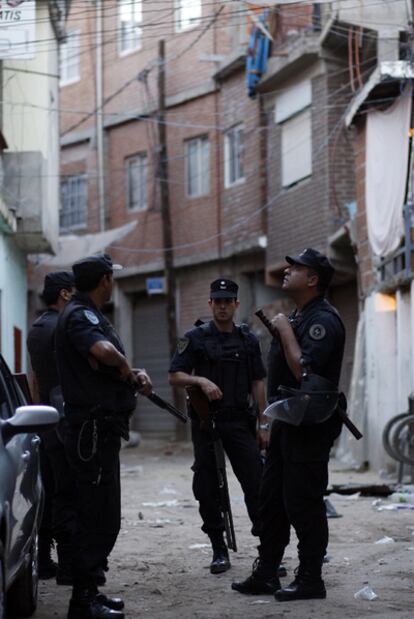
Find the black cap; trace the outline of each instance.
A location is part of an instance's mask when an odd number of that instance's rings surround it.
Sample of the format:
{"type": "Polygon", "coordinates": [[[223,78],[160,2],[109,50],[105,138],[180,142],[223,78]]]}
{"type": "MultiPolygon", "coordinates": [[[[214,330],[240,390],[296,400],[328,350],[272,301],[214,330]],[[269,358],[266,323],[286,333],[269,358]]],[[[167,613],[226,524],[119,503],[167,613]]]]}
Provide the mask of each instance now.
{"type": "Polygon", "coordinates": [[[108,273],[111,273],[115,270],[119,270],[123,268],[120,264],[113,264],[111,256],[106,253],[99,253],[94,255],[83,258],[75,262],[72,267],[73,272],[76,277],[100,275],[104,275],[108,273]]]}
{"type": "Polygon", "coordinates": [[[66,290],[70,291],[74,286],[74,278],[72,273],[68,271],[59,271],[57,272],[51,272],[45,276],[43,293],[41,294],[44,295],[50,293],[58,293],[62,290],[66,290]]]}
{"type": "Polygon", "coordinates": [[[224,278],[220,278],[213,281],[210,286],[210,299],[229,298],[237,298],[238,289],[238,285],[233,281],[229,279],[224,278]]]}
{"type": "Polygon", "coordinates": [[[307,248],[298,255],[296,256],[286,256],[286,261],[290,264],[296,264],[306,266],[316,271],[320,278],[321,282],[327,285],[329,284],[334,274],[334,269],[326,256],[312,248],[307,248]]]}

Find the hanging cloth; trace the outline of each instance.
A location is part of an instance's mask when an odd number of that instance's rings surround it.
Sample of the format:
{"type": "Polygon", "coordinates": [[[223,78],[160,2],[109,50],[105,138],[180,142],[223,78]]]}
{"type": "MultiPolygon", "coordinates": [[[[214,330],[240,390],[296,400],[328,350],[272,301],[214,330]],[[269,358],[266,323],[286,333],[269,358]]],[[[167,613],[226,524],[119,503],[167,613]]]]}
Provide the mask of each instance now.
{"type": "Polygon", "coordinates": [[[366,169],[365,192],[369,242],[374,253],[382,257],[389,254],[397,249],[404,233],[403,211],[409,154],[409,134],[412,100],[412,86],[410,82],[395,103],[386,111],[371,110],[367,116],[366,139],[366,169]]]}
{"type": "MultiPolygon", "coordinates": [[[[270,47],[270,40],[266,35],[257,25],[253,25],[250,36],[247,54],[246,65],[246,83],[249,97],[255,97],[256,93],[255,88],[260,79],[267,69],[267,63],[270,47]]],[[[260,20],[265,26],[268,13],[266,10],[260,17],[260,20]]]]}

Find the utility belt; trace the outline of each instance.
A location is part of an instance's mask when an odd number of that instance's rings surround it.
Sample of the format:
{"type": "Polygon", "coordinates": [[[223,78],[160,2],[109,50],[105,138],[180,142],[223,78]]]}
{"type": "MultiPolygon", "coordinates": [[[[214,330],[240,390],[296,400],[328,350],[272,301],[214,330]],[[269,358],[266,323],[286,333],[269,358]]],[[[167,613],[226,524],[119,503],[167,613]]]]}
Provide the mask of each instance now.
{"type": "MultiPolygon", "coordinates": [[[[233,422],[247,420],[250,414],[249,407],[246,406],[245,408],[237,407],[228,407],[219,409],[213,413],[214,421],[217,422],[223,421],[224,422],[233,422]]],[[[191,406],[189,407],[190,415],[191,420],[197,420],[200,418],[191,406]]]]}
{"type": "Polygon", "coordinates": [[[133,410],[127,411],[115,411],[111,409],[106,409],[98,405],[87,407],[73,406],[65,404],[65,417],[70,425],[78,426],[83,424],[85,422],[95,420],[108,422],[113,421],[115,422],[129,417],[133,412],[133,410]]]}

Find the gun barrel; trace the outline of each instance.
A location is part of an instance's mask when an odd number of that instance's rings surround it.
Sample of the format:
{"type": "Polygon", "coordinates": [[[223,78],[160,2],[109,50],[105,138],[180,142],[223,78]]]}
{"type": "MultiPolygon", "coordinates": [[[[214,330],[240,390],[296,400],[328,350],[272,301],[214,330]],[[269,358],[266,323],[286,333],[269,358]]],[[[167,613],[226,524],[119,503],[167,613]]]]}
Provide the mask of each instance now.
{"type": "Polygon", "coordinates": [[[268,318],[267,318],[262,309],[258,309],[255,313],[255,314],[261,321],[266,327],[272,336],[276,338],[279,338],[279,334],[277,330],[272,324],[268,318]]]}
{"type": "Polygon", "coordinates": [[[188,418],[185,414],[168,402],[166,401],[153,391],[150,395],[147,396],[149,400],[159,407],[167,411],[174,416],[184,423],[187,423],[188,418]]]}

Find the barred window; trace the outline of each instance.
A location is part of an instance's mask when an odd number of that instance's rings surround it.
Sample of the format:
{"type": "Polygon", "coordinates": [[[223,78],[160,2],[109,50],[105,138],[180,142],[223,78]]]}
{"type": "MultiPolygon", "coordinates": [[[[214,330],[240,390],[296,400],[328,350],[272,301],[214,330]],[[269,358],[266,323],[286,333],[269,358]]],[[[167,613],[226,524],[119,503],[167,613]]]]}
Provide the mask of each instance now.
{"type": "Polygon", "coordinates": [[[118,0],[119,29],[118,32],[118,48],[121,55],[140,49],[142,45],[142,0],[118,0]]]}
{"type": "Polygon", "coordinates": [[[176,31],[179,32],[195,27],[200,23],[202,15],[202,0],[176,0],[176,31]]]}
{"type": "Polygon", "coordinates": [[[142,154],[127,158],[126,160],[127,188],[127,208],[130,210],[143,210],[147,208],[148,196],[147,188],[148,168],[148,160],[146,154],[142,154]]]}
{"type": "Polygon", "coordinates": [[[186,184],[188,197],[196,197],[208,195],[209,189],[209,143],[207,135],[190,140],[186,144],[186,184]]]}
{"type": "Polygon", "coordinates": [[[60,85],[63,86],[80,80],[80,53],[79,49],[80,31],[78,30],[67,33],[66,41],[60,45],[60,85]]]}
{"type": "Polygon", "coordinates": [[[77,176],[68,176],[61,181],[61,200],[60,223],[60,227],[62,231],[84,228],[87,226],[87,180],[86,175],[79,175],[77,176]]]}
{"type": "Polygon", "coordinates": [[[244,135],[243,126],[240,124],[229,129],[225,134],[224,154],[225,156],[224,162],[225,170],[225,187],[229,187],[236,183],[244,180],[244,135]]]}

